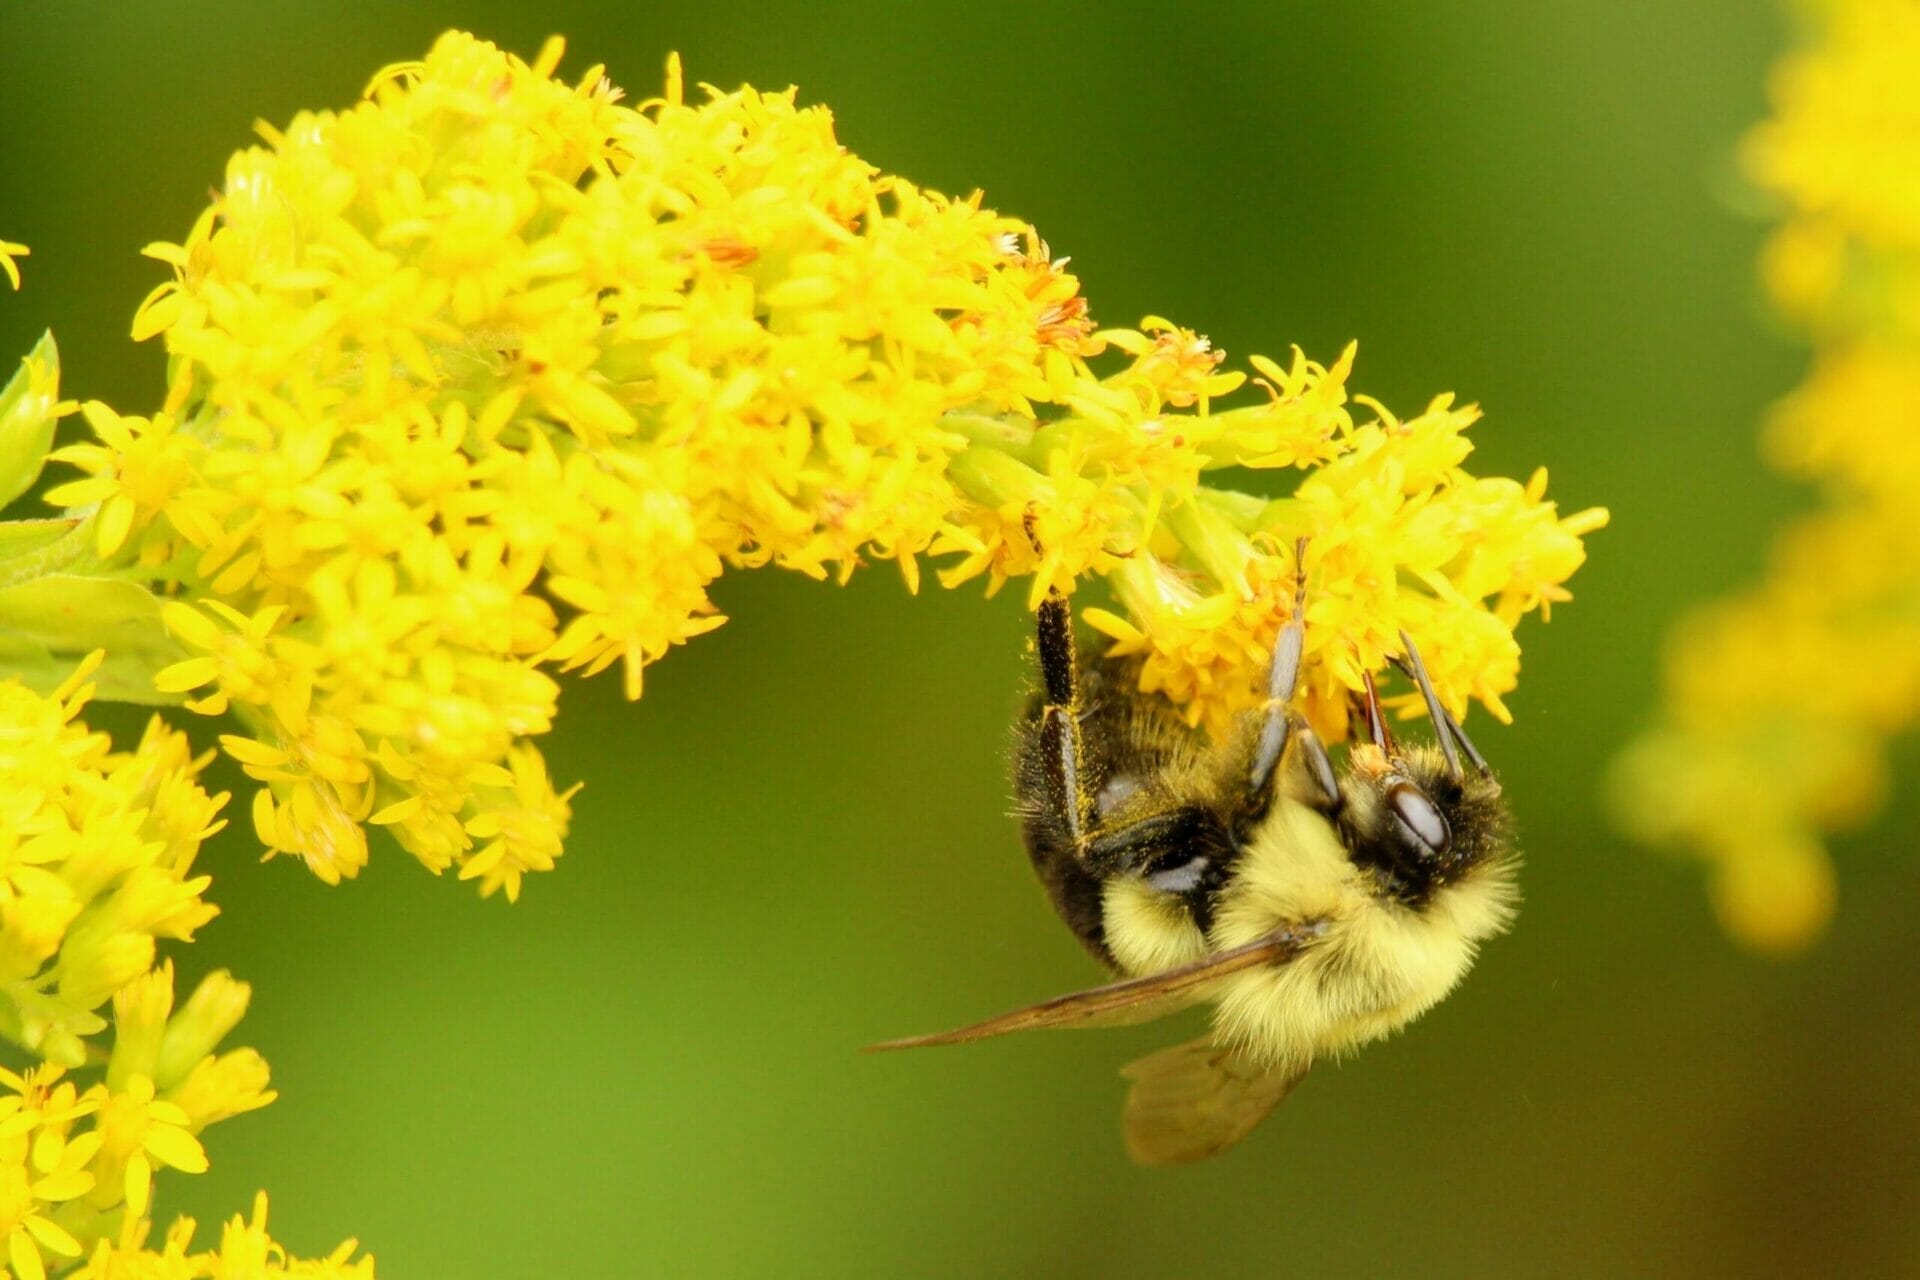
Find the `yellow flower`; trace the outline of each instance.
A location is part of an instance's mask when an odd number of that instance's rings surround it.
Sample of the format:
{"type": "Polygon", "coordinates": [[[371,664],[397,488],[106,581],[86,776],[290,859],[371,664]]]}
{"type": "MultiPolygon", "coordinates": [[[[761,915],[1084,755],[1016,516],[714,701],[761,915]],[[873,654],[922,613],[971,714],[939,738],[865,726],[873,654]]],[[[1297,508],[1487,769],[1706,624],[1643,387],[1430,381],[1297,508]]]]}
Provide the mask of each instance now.
{"type": "Polygon", "coordinates": [[[169,960],[117,992],[114,999],[114,1043],[108,1059],[106,1084],[117,1093],[136,1089],[135,1081],[144,1079],[186,1114],[188,1126],[196,1132],[214,1121],[268,1104],[275,1096],[268,1088],[265,1062],[249,1048],[216,1056],[214,1050],[244,1016],[252,993],[248,984],[234,980],[226,971],[215,971],[203,978],[182,1008],[174,1009],[173,967],[169,960]]]}
{"type": "Polygon", "coordinates": [[[460,879],[480,879],[483,897],[503,886],[509,902],[517,899],[523,874],[531,870],[550,870],[560,853],[569,814],[568,802],[581,784],[576,784],[563,793],[555,793],[540,754],[530,748],[517,748],[510,753],[511,776],[500,781],[508,785],[488,788],[480,795],[480,815],[466,823],[467,834],[486,843],[462,867],[460,879]]]}
{"type": "Polygon", "coordinates": [[[48,696],[37,694],[15,681],[0,682],[0,923],[0,1031],[47,1059],[77,1066],[86,1057],[81,1038],[105,1026],[95,1010],[151,967],[156,938],[189,939],[217,910],[200,898],[209,880],[191,873],[200,843],[221,825],[216,816],[226,796],[210,796],[193,781],[207,757],[194,758],[181,735],[155,719],[135,751],[115,753],[106,735],[90,732],[78,717],[94,691],[86,679],[100,659],[97,654],[48,696]]]}
{"type": "MultiPolygon", "coordinates": [[[[47,491],[46,501],[66,507],[99,507],[95,528],[99,555],[110,556],[119,549],[137,520],[144,524],[168,509],[191,477],[192,458],[201,447],[197,440],[176,432],[173,416],[162,412],[151,419],[120,416],[98,400],[81,405],[81,413],[102,444],[74,444],[49,454],[53,460],[69,462],[88,474],[88,479],[69,482],[47,491]]],[[[176,521],[196,518],[186,511],[171,512],[176,521]]]]}
{"type": "Polygon", "coordinates": [[[68,1144],[57,1130],[47,1129],[30,1147],[25,1134],[0,1133],[0,1237],[4,1237],[10,1271],[21,1280],[39,1280],[46,1275],[44,1252],[71,1259],[82,1253],[81,1243],[43,1211],[83,1194],[93,1183],[84,1167],[98,1143],[98,1136],[68,1144]]]}
{"type": "Polygon", "coordinates": [[[251,1280],[271,1276],[286,1276],[298,1280],[375,1280],[375,1265],[372,1255],[352,1256],[359,1252],[359,1242],[349,1238],[324,1257],[309,1259],[294,1258],[267,1233],[267,1195],[257,1193],[251,1216],[235,1215],[224,1227],[218,1248],[198,1253],[191,1252],[197,1224],[190,1218],[177,1219],[167,1231],[159,1251],[146,1248],[150,1223],[130,1218],[118,1241],[101,1241],[79,1269],[66,1273],[73,1280],[251,1280]]]}
{"type": "Polygon", "coordinates": [[[119,1170],[119,1182],[103,1175],[101,1200],[108,1206],[124,1197],[129,1213],[145,1217],[151,1191],[153,1168],[157,1164],[189,1173],[202,1173],[209,1167],[205,1151],[190,1129],[191,1119],[179,1105],[157,1098],[153,1081],[145,1075],[134,1075],[122,1091],[107,1096],[98,1118],[101,1138],[100,1164],[104,1170],[119,1170]]]}
{"type": "Polygon", "coordinates": [[[1560,519],[1541,488],[1468,476],[1461,430],[1477,415],[1443,397],[1408,423],[1348,391],[1354,348],[1331,363],[1253,357],[1240,369],[1198,332],[1156,315],[1134,328],[1098,328],[1078,280],[1027,223],[879,172],[840,146],[827,111],[747,88],[687,102],[676,61],[663,95],[629,107],[596,66],[571,83],[557,79],[558,41],[529,63],[456,31],[416,62],[385,69],[351,110],[301,114],[231,160],[222,192],[181,241],[147,250],[173,272],[136,313],[135,336],[164,338],[174,370],[164,405],[148,420],[90,412],[99,442],[62,452],[88,474],[54,496],[91,514],[101,552],[172,594],[162,618],[190,656],[158,672],[156,690],[240,725],[221,742],[259,787],[250,807],[260,840],[337,882],[366,861],[366,824],[383,826],[424,865],[517,896],[524,873],[552,866],[566,829],[570,791],[554,791],[533,742],[552,726],[556,670],[620,670],[628,697],[640,695],[645,667],[724,621],[707,590],[723,571],[772,564],[841,582],[866,561],[891,560],[916,590],[923,556],[942,557],[942,583],[1029,577],[1029,602],[1107,576],[1125,616],[1097,614],[1193,721],[1220,728],[1249,697],[1298,575],[1290,547],[1309,536],[1310,682],[1322,722],[1343,721],[1345,695],[1413,630],[1450,706],[1474,696],[1499,713],[1518,666],[1512,631],[1522,615],[1560,598],[1600,513],[1560,519]],[[1237,466],[1304,470],[1295,498],[1272,504],[1209,486],[1207,472],[1237,466]]]}
{"type": "Polygon", "coordinates": [[[280,1245],[272,1241],[267,1231],[267,1201],[264,1191],[256,1196],[252,1214],[246,1219],[237,1215],[225,1225],[213,1273],[216,1277],[268,1275],[283,1271],[293,1276],[314,1278],[353,1277],[374,1280],[374,1261],[370,1255],[354,1261],[351,1256],[359,1250],[358,1241],[345,1240],[324,1258],[311,1260],[289,1259],[280,1245]]]}
{"type": "Polygon", "coordinates": [[[1920,247],[1920,191],[1910,179],[1914,126],[1920,119],[1920,99],[1911,76],[1913,50],[1920,45],[1920,13],[1903,0],[1817,0],[1808,6],[1817,37],[1778,63],[1769,84],[1774,114],[1750,132],[1743,151],[1748,170],[1756,184],[1790,202],[1789,229],[1806,220],[1829,225],[1867,252],[1920,247]]]}
{"type": "Polygon", "coordinates": [[[174,1007],[172,965],[165,963],[119,990],[114,999],[115,1034],[103,1081],[89,1088],[69,1110],[92,1117],[88,1163],[89,1192],[64,1222],[83,1241],[97,1240],[117,1222],[133,1224],[146,1218],[157,1166],[198,1174],[207,1168],[207,1158],[197,1136],[206,1126],[273,1101],[265,1062],[249,1048],[216,1055],[215,1048],[244,1014],[250,990],[221,971],[207,976],[181,1008],[174,1007]]]}
{"type": "Polygon", "coordinates": [[[1460,434],[1478,415],[1441,398],[1420,418],[1353,427],[1344,453],[1308,474],[1291,500],[1258,506],[1207,491],[1167,517],[1187,563],[1145,554],[1112,572],[1116,596],[1137,622],[1097,609],[1089,621],[1116,640],[1116,652],[1144,654],[1142,682],[1186,705],[1189,719],[1221,731],[1259,696],[1258,681],[1280,629],[1290,616],[1301,572],[1306,573],[1308,605],[1304,696],[1308,716],[1329,739],[1345,737],[1350,694],[1400,650],[1399,631],[1414,634],[1441,698],[1459,715],[1470,695],[1507,719],[1503,698],[1517,679],[1518,651],[1511,631],[1524,614],[1566,596],[1560,585],[1584,560],[1581,537],[1607,521],[1603,509],[1561,518],[1544,498],[1544,473],[1524,488],[1508,480],[1472,478],[1457,467],[1470,447],[1460,434]],[[1305,539],[1306,564],[1293,564],[1292,549],[1305,539]]]}
{"type": "Polygon", "coordinates": [[[252,1048],[241,1048],[217,1055],[210,1054],[199,1059],[170,1092],[171,1101],[186,1115],[189,1129],[197,1132],[212,1124],[268,1105],[277,1099],[278,1093],[269,1087],[270,1071],[263,1057],[252,1048]]]}
{"type": "Polygon", "coordinates": [[[0,240],[0,273],[4,273],[13,288],[17,291],[22,285],[22,279],[16,258],[27,256],[30,252],[29,246],[20,243],[0,240]]]}
{"type": "Polygon", "coordinates": [[[97,1132],[68,1138],[72,1122],[90,1113],[94,1106],[80,1099],[70,1083],[60,1082],[61,1067],[38,1068],[23,1075],[0,1069],[0,1083],[8,1092],[0,1096],[0,1239],[5,1241],[7,1266],[16,1280],[41,1280],[46,1274],[45,1254],[74,1259],[82,1253],[82,1243],[54,1219],[61,1207],[92,1190],[95,1176],[87,1169],[102,1143],[97,1132]]]}
{"type": "Polygon", "coordinates": [[[1747,137],[1745,156],[1752,179],[1780,200],[1786,216],[1762,259],[1762,273],[1781,311],[1813,337],[1816,355],[1804,383],[1775,408],[1762,439],[1770,462],[1784,473],[1819,484],[1822,506],[1781,531],[1763,582],[1696,610],[1677,627],[1669,647],[1661,721],[1622,754],[1612,786],[1623,825],[1643,839],[1690,849],[1710,861],[1712,901],[1727,931],[1756,948],[1787,951],[1817,936],[1833,911],[1836,881],[1822,837],[1876,813],[1888,789],[1887,740],[1920,719],[1920,527],[1911,495],[1920,484],[1920,198],[1911,176],[1920,162],[1920,93],[1910,71],[1920,57],[1920,10],[1889,0],[1830,0],[1817,6],[1817,38],[1781,62],[1773,79],[1774,114],[1747,137]]]}
{"type": "Polygon", "coordinates": [[[89,731],[79,716],[95,692],[88,679],[101,660],[97,653],[47,695],[10,680],[0,685],[0,1032],[50,1064],[20,1076],[0,1070],[0,1227],[14,1276],[43,1275],[48,1254],[74,1259],[119,1217],[144,1215],[155,1164],[196,1172],[206,1167],[198,1130],[272,1100],[265,1063],[250,1049],[214,1052],[245,1011],[249,988],[220,971],[207,976],[182,1007],[175,1009],[171,962],[153,966],[156,939],[188,940],[216,911],[200,897],[209,879],[191,873],[201,842],[215,830],[225,795],[210,796],[193,780],[210,755],[194,756],[181,734],[154,720],[134,751],[116,752],[106,735],[89,731]],[[105,1062],[105,1080],[82,1091],[62,1076],[64,1066],[105,1062]],[[111,999],[115,1030],[110,1049],[88,1039],[106,1028],[98,1008],[111,999]]]}

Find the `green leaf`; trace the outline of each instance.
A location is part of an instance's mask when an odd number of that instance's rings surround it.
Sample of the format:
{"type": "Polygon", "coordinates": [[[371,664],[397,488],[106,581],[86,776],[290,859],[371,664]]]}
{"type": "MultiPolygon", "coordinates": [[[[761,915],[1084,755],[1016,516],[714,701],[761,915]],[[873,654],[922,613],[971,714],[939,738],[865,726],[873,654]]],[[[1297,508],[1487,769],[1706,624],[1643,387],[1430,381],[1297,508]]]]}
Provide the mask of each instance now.
{"type": "Polygon", "coordinates": [[[152,673],[187,656],[168,635],[159,618],[160,601],[143,586],[122,579],[51,573],[0,589],[0,673],[16,675],[32,688],[45,693],[66,678],[80,659],[95,649],[105,649],[107,658],[96,678],[101,699],[151,704],[174,704],[182,698],[154,690],[152,673]]]}
{"type": "Polygon", "coordinates": [[[39,476],[53,440],[59,405],[58,387],[59,371],[58,353],[51,332],[44,334],[0,393],[0,509],[28,490],[39,476]]]}

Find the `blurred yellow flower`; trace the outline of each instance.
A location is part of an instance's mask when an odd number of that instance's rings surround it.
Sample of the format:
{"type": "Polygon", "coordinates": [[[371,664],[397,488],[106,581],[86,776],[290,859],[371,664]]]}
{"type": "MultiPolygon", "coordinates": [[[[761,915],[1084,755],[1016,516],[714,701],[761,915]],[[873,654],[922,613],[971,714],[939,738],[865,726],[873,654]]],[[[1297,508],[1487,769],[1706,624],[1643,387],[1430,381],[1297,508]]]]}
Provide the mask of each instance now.
{"type": "Polygon", "coordinates": [[[1773,410],[1762,440],[1774,467],[1818,486],[1821,507],[1781,532],[1761,583],[1699,609],[1675,630],[1667,656],[1662,722],[1629,747],[1615,770],[1616,809],[1635,835],[1697,851],[1711,862],[1713,903],[1728,932],[1757,948],[1788,950],[1817,936],[1833,911],[1836,882],[1823,837],[1877,812],[1887,789],[1886,742],[1920,718],[1920,518],[1910,496],[1920,487],[1920,184],[1920,79],[1920,10],[1899,0],[1832,0],[1812,6],[1816,37],[1775,69],[1772,115],[1746,139],[1744,158],[1753,181],[1779,201],[1785,217],[1762,258],[1762,274],[1780,311],[1807,332],[1815,352],[1804,383],[1773,410]]]}

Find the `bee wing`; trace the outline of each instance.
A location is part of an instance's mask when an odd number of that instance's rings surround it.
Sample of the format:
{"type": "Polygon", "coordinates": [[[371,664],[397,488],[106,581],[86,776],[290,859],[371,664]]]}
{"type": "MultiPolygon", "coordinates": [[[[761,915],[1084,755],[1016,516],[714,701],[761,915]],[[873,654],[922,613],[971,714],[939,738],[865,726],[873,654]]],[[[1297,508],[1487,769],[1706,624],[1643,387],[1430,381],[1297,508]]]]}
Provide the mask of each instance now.
{"type": "Polygon", "coordinates": [[[871,1051],[958,1044],[1024,1030],[1048,1028],[1084,1028],[1136,1024],[1169,1014],[1192,1003],[1214,979],[1257,966],[1291,960],[1319,930],[1317,926],[1287,927],[1243,945],[1209,955],[1184,966],[1062,996],[950,1031],[894,1040],[868,1046],[871,1051]]]}
{"type": "Polygon", "coordinates": [[[1156,1053],[1127,1065],[1121,1074],[1133,1083],[1122,1117],[1126,1144],[1132,1159],[1143,1165],[1185,1164],[1210,1157],[1232,1147],[1262,1122],[1306,1074],[1306,1066],[1271,1069],[1233,1048],[1204,1037],[1156,1053]]]}

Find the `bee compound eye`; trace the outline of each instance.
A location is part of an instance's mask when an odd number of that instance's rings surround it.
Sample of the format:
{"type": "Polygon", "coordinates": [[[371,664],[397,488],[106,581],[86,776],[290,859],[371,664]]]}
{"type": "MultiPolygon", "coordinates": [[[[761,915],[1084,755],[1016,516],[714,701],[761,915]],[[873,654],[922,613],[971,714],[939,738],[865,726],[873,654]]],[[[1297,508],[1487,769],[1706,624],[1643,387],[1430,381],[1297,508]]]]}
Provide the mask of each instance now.
{"type": "Polygon", "coordinates": [[[1145,880],[1155,890],[1172,894],[1185,894],[1201,886],[1211,861],[1204,853],[1190,856],[1168,858],[1157,862],[1146,871],[1145,880]]]}
{"type": "Polygon", "coordinates": [[[1440,856],[1448,851],[1451,839],[1450,828],[1445,816],[1429,797],[1412,783],[1402,782],[1391,786],[1386,797],[1386,806],[1403,839],[1414,852],[1427,856],[1440,856]]]}

